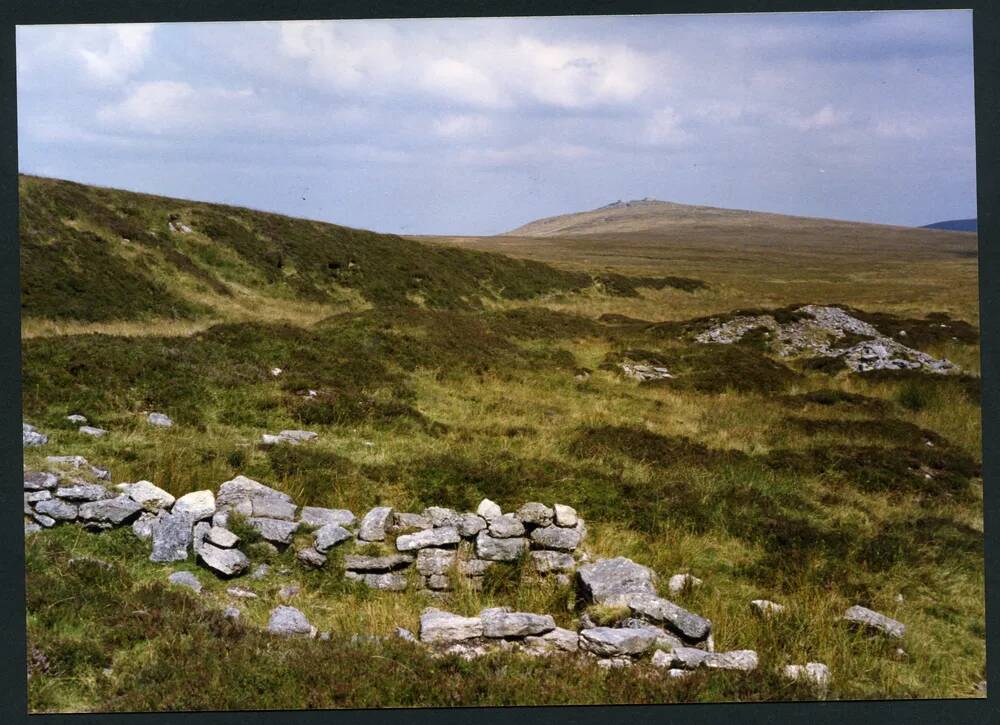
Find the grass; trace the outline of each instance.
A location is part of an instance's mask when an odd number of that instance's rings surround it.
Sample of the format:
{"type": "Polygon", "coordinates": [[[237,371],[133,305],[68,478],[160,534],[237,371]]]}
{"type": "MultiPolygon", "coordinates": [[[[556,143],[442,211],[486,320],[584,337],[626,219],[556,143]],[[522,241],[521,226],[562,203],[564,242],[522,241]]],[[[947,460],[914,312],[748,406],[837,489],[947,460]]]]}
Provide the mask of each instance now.
{"type": "MultiPolygon", "coordinates": [[[[713,265],[677,249],[618,239],[608,250],[627,282],[613,290],[577,258],[571,277],[465,253],[428,256],[418,287],[373,264],[384,240],[310,222],[25,178],[28,199],[88,228],[132,224],[177,214],[197,232],[175,239],[178,251],[227,286],[229,297],[181,268],[150,261],[148,276],[193,305],[190,318],[63,318],[51,308],[26,322],[23,346],[24,416],[51,436],[48,447],[24,450],[26,466],[41,467],[45,454],[79,454],[111,469],[114,483],[147,479],[179,496],[243,474],[290,493],[299,504],[364,510],[381,503],[412,512],[432,504],[471,510],[486,496],[510,510],[529,500],[572,504],[587,521],[590,556],[628,556],[655,569],[663,584],[673,573],[689,572],[706,582],[676,601],[713,621],[717,648],[755,648],[762,667],[752,675],[702,674],[678,682],[639,668],[626,678],[573,658],[542,660],[506,653],[473,662],[434,657],[403,641],[352,641],[352,634],[388,636],[398,624],[416,631],[420,609],[431,604],[467,615],[500,603],[554,615],[561,626],[576,626],[573,592],[521,565],[494,567],[480,592],[463,586],[439,599],[420,592],[374,593],[339,576],[345,544],[320,571],[305,570],[294,558],[307,533],[277,555],[237,522],[248,555],[273,567],[263,580],[242,579],[260,598],[240,602],[240,624],[224,620],[228,586],[192,562],[155,566],[128,529],[96,535],[68,525],[26,539],[29,642],[49,663],[29,679],[30,707],[35,712],[677,702],[812,699],[816,694],[775,674],[782,665],[820,660],[832,667],[831,698],[967,697],[984,674],[985,642],[977,334],[939,336],[940,323],[975,332],[975,267],[946,251],[935,268],[929,250],[885,255],[876,263],[896,276],[874,289],[867,257],[814,248],[785,256],[781,266],[732,250],[713,265]],[[957,361],[969,374],[944,378],[917,374],[854,374],[810,368],[751,345],[716,347],[695,344],[690,334],[711,317],[736,310],[832,301],[854,306],[879,323],[926,336],[927,351],[957,361]],[[302,587],[292,601],[330,641],[275,641],[257,632],[287,583],[302,587]],[[836,617],[857,602],[906,622],[905,651],[845,629],[836,617]],[[627,356],[660,361],[677,377],[643,385],[622,376],[615,365],[627,356]],[[320,439],[299,447],[257,445],[261,434],[286,428],[315,429],[320,439]],[[165,583],[173,568],[193,571],[206,588],[199,598],[165,583]],[[787,605],[784,617],[762,620],[748,606],[757,597],[787,605]],[[87,439],[63,418],[77,412],[111,433],[87,439]],[[143,414],[155,409],[177,421],[170,430],[149,427],[143,414]],[[655,282],[669,277],[707,280],[704,288],[655,282]],[[70,564],[72,558],[97,558],[112,565],[70,564]],[[659,255],[638,265],[628,256],[652,251],[659,255]],[[500,284],[506,274],[526,277],[512,288],[500,284]],[[382,286],[357,269],[388,274],[382,286]]],[[[164,251],[137,240],[139,257],[164,251]]]]}

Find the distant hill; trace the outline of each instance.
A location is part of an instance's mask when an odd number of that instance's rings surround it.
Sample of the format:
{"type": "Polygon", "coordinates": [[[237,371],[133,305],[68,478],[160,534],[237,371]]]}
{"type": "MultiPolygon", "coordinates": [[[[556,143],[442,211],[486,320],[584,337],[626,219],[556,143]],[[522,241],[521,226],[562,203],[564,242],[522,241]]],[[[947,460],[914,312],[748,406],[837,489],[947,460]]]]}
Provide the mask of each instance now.
{"type": "Polygon", "coordinates": [[[977,218],[971,219],[962,219],[943,221],[923,226],[922,228],[966,232],[978,232],[977,218]]]}
{"type": "Polygon", "coordinates": [[[839,238],[856,238],[866,236],[891,237],[900,236],[915,240],[942,240],[928,232],[915,232],[912,228],[742,210],[737,210],[675,203],[646,198],[632,201],[618,201],[593,210],[539,219],[508,232],[503,236],[524,237],[579,237],[601,235],[662,235],[690,237],[713,237],[720,241],[732,237],[734,241],[744,237],[760,243],[770,238],[797,238],[803,241],[833,241],[839,238]]]}
{"type": "Polygon", "coordinates": [[[40,177],[20,175],[21,312],[25,318],[95,322],[157,318],[200,319],[237,306],[245,310],[267,300],[300,302],[320,311],[328,303],[364,305],[422,305],[439,308],[473,307],[489,297],[524,299],[546,292],[574,290],[594,283],[589,275],[556,269],[545,264],[483,252],[444,248],[396,236],[248,209],[123,191],[40,177]]]}

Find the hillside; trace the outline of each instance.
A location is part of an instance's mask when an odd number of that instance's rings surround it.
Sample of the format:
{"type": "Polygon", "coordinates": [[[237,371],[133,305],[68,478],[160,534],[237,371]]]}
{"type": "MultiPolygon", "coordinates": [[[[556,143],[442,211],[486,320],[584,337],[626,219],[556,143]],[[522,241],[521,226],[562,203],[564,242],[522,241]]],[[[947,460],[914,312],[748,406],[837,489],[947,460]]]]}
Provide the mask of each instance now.
{"type": "Polygon", "coordinates": [[[971,235],[948,236],[933,230],[916,230],[912,228],[739,210],[680,204],[649,199],[618,202],[593,210],[539,219],[508,232],[503,236],[522,237],[656,236],[677,241],[710,238],[717,242],[739,239],[749,243],[779,243],[793,237],[798,243],[818,246],[870,239],[882,244],[899,243],[918,245],[949,245],[969,243],[971,235]]]}
{"type": "Polygon", "coordinates": [[[971,219],[963,219],[949,220],[926,225],[921,228],[976,233],[978,230],[978,221],[975,217],[971,219]]]}

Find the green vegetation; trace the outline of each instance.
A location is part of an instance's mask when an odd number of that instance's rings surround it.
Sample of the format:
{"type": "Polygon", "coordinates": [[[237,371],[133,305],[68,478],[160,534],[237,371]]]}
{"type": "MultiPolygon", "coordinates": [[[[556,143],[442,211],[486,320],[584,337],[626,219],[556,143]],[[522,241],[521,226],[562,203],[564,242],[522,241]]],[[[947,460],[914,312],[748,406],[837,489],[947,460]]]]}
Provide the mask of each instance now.
{"type": "MultiPolygon", "coordinates": [[[[938,335],[934,324],[975,331],[975,305],[955,299],[956,279],[975,285],[975,260],[937,265],[933,279],[920,253],[883,261],[914,272],[912,287],[892,299],[923,300],[925,311],[900,302],[882,305],[844,269],[867,273],[863,262],[835,257],[827,274],[794,253],[768,277],[741,256],[715,258],[716,272],[679,254],[655,265],[616,271],[557,268],[255,212],[22,177],[27,235],[22,262],[28,320],[23,348],[23,416],[51,436],[47,447],[24,450],[27,467],[42,467],[47,454],[79,454],[111,470],[114,483],[147,479],[177,495],[245,475],[290,493],[299,504],[349,508],[359,515],[378,503],[413,512],[433,504],[470,511],[486,496],[508,509],[530,500],[567,503],[587,520],[590,556],[628,556],[667,577],[688,570],[706,582],[677,601],[712,620],[717,649],[755,648],[762,666],[752,675],[708,673],[677,681],[635,667],[626,678],[583,660],[496,654],[473,662],[431,656],[405,641],[352,639],[355,634],[389,636],[397,624],[415,630],[420,609],[430,604],[466,614],[500,603],[554,615],[561,626],[576,626],[572,589],[566,585],[517,586],[533,572],[523,562],[491,569],[481,592],[460,588],[440,600],[420,592],[373,592],[340,576],[345,543],[319,572],[303,569],[293,551],[310,540],[303,530],[290,549],[276,553],[235,517],[231,524],[251,559],[273,567],[263,580],[239,579],[260,598],[240,601],[240,623],[223,619],[229,585],[188,561],[173,568],[194,571],[206,588],[199,597],[165,583],[172,568],[147,562],[147,549],[126,529],[96,535],[67,525],[27,538],[28,633],[34,667],[28,686],[32,711],[104,711],[782,700],[814,697],[808,687],[786,682],[775,671],[789,662],[823,661],[833,670],[832,698],[965,697],[984,675],[985,643],[977,335],[938,335]],[[777,357],[762,345],[700,346],[692,336],[712,319],[751,307],[785,316],[805,300],[858,305],[875,325],[898,327],[968,372],[946,377],[913,372],[853,374],[777,357]],[[282,585],[302,586],[293,601],[330,641],[277,641],[260,633],[282,585]],[[892,645],[846,630],[836,618],[850,604],[868,605],[906,623],[905,658],[892,645]],[[314,429],[319,440],[298,447],[257,445],[261,434],[286,428],[314,429]],[[623,360],[666,365],[675,378],[639,384],[620,373],[623,360]],[[64,419],[74,412],[111,431],[104,439],[84,438],[64,419]],[[787,616],[767,621],[750,612],[754,597],[785,603],[787,616]],[[94,249],[121,264],[104,284],[94,249]],[[152,409],[172,416],[174,428],[153,428],[144,419],[152,409]],[[59,281],[73,279],[86,310],[63,297],[59,281]],[[191,235],[169,231],[169,221],[190,225],[191,235]],[[659,281],[705,278],[707,286],[659,281]],[[813,298],[794,279],[822,290],[813,298]],[[186,270],[171,248],[201,271],[186,270]],[[91,248],[74,234],[97,236],[91,248]]],[[[613,622],[621,613],[596,609],[593,618],[613,622]]]]}

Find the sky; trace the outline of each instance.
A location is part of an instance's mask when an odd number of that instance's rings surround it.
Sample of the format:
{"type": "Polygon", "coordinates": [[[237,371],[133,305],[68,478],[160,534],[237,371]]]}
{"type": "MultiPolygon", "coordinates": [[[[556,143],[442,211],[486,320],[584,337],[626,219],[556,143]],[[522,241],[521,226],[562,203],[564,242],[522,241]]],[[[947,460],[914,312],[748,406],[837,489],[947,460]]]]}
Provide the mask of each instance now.
{"type": "Polygon", "coordinates": [[[971,11],[626,16],[34,26],[17,28],[18,138],[21,172],[185,198],[233,204],[400,234],[496,234],[541,217],[592,209],[617,200],[650,197],[675,202],[914,226],[976,215],[974,97],[971,11]]]}

